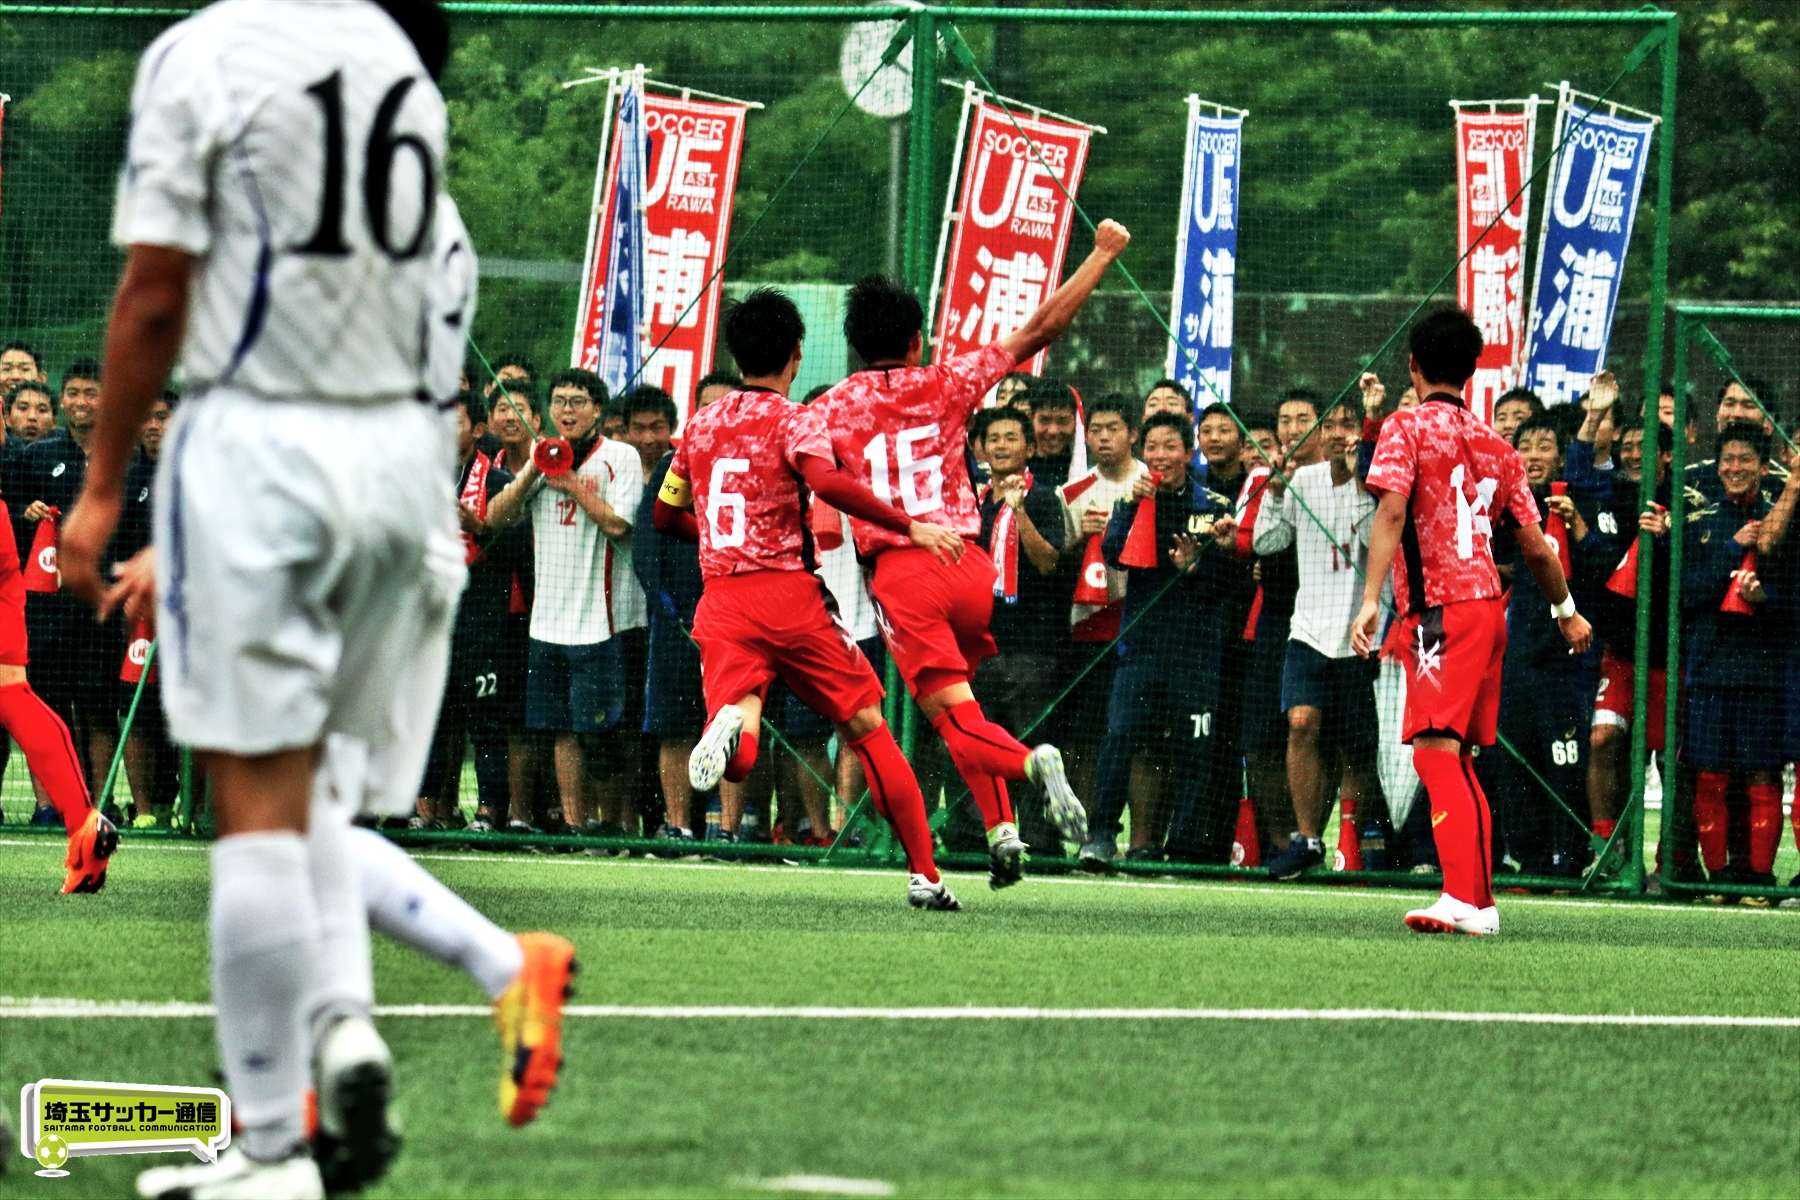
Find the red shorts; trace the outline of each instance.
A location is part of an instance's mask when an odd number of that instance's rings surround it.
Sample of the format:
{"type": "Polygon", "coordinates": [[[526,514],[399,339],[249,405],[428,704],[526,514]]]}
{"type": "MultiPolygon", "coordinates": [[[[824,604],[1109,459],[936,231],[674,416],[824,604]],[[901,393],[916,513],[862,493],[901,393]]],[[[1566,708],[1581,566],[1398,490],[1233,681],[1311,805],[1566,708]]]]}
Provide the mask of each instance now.
{"type": "Polygon", "coordinates": [[[817,577],[807,572],[767,570],[708,579],[697,608],[692,631],[701,655],[703,689],[708,716],[750,694],[763,695],[778,675],[800,701],[838,725],[883,698],[884,690],[849,631],[826,608],[824,588],[817,577]]]}
{"type": "Polygon", "coordinates": [[[25,618],[26,594],[21,573],[18,553],[7,508],[4,502],[0,500],[0,665],[28,665],[28,639],[25,618]]]}
{"type": "Polygon", "coordinates": [[[1456,736],[1465,746],[1486,746],[1495,743],[1503,661],[1507,642],[1504,600],[1496,598],[1462,601],[1406,615],[1400,653],[1407,670],[1406,698],[1401,740],[1409,742],[1424,733],[1456,736]]]}
{"type": "Polygon", "coordinates": [[[916,547],[886,550],[877,557],[870,589],[886,645],[910,691],[917,697],[919,673],[930,670],[958,672],[971,680],[979,663],[999,652],[989,630],[996,576],[991,556],[970,543],[957,564],[940,563],[930,551],[916,547]]]}
{"type": "MultiPolygon", "coordinates": [[[[1634,718],[1635,662],[1615,654],[1609,646],[1603,648],[1593,722],[1593,726],[1610,725],[1629,730],[1634,718]]],[[[1648,701],[1647,747],[1653,751],[1662,751],[1665,747],[1667,670],[1654,668],[1650,671],[1650,685],[1648,701]]]]}

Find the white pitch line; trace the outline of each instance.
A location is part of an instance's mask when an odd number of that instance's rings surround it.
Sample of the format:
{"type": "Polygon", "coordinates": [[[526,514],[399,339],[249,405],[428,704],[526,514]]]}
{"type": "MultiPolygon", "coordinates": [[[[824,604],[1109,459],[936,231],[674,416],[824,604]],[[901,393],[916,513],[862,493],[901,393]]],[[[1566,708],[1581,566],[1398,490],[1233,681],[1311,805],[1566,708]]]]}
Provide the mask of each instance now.
{"type": "MultiPolygon", "coordinates": [[[[969,1020],[1378,1022],[1383,1021],[1476,1024],[1571,1025],[1587,1026],[1800,1028],[1800,1017],[1667,1014],[1476,1012],[1366,1008],[1058,1008],[978,1006],[883,1007],[704,1005],[569,1005],[564,1015],[575,1018],[678,1020],[705,1019],[773,1019],[919,1021],[969,1020]]],[[[202,1018],[215,1016],[213,1005],[184,1002],[89,1001],[76,999],[0,997],[0,1018],[202,1018]]],[[[489,1005],[376,1005],[375,1016],[394,1018],[454,1018],[490,1016],[489,1005]]]]}
{"type": "MultiPolygon", "coordinates": [[[[562,855],[509,855],[501,853],[410,853],[415,860],[466,864],[540,866],[604,869],[735,871],[803,875],[816,880],[836,876],[858,876],[898,879],[899,870],[811,865],[789,865],[777,859],[706,862],[562,855]]],[[[1188,893],[1222,892],[1240,895],[1272,895],[1294,897],[1328,897],[1339,901],[1363,900],[1391,905],[1415,893],[1415,889],[1340,885],[1312,886],[1194,879],[1182,881],[1109,877],[1031,876],[1032,886],[1065,886],[1139,890],[1169,890],[1188,893]]],[[[1666,903],[1609,900],[1603,897],[1506,896],[1501,900],[1501,907],[1603,908],[1613,913],[1652,912],[1708,913],[1747,917],[1800,916],[1800,908],[1761,908],[1701,903],[1666,903]]],[[[206,847],[154,842],[131,845],[132,853],[148,851],[205,852],[206,847]]],[[[38,847],[44,842],[0,839],[0,846],[38,847]]],[[[1420,891],[1434,885],[1427,880],[1419,885],[1420,891]]]]}

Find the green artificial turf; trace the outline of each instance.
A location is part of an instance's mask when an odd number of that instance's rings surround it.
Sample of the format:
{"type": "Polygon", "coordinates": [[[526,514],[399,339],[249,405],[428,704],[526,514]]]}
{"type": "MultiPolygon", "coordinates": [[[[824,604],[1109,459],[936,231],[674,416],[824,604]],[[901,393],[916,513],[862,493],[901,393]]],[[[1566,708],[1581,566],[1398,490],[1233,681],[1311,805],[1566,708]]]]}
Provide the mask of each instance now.
{"type": "MultiPolygon", "coordinates": [[[[1800,1029],[1293,1021],[909,1021],[781,1018],[570,1018],[563,1083],[543,1117],[523,1131],[504,1127],[493,1104],[499,1052],[480,1018],[383,1018],[396,1058],[407,1151],[373,1195],[764,1195],[757,1182],[794,1174],[888,1181],[903,1195],[1780,1195],[1800,1194],[1800,1029]]],[[[1321,1008],[1800,1016],[1800,913],[1503,898],[1503,937],[1482,941],[1411,936],[1397,918],[1420,897],[1389,891],[1033,879],[997,895],[979,877],[952,877],[966,911],[923,915],[905,907],[901,874],[465,854],[428,855],[425,865],[508,928],[557,928],[581,948],[580,1004],[1321,1008]]],[[[56,897],[57,852],[36,842],[0,847],[0,995],[153,1001],[206,999],[204,849],[128,843],[102,896],[56,897]]],[[[48,1076],[207,1085],[215,1065],[210,1022],[202,1019],[0,1019],[0,1089],[48,1076]]],[[[378,939],[376,967],[380,1003],[472,1004],[481,996],[462,976],[378,939]]],[[[14,1150],[0,1194],[124,1196],[143,1159],[79,1159],[69,1180],[37,1180],[14,1150]]]]}

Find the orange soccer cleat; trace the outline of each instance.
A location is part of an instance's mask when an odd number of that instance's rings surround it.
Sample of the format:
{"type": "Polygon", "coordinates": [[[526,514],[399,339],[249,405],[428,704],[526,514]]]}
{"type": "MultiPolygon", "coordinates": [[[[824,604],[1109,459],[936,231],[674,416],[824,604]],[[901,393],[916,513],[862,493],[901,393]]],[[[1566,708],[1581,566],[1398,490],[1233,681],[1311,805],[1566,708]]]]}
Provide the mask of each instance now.
{"type": "Polygon", "coordinates": [[[61,893],[98,893],[105,885],[108,862],[118,845],[118,829],[96,808],[90,808],[83,822],[70,836],[65,862],[66,871],[61,893]]]}
{"type": "Polygon", "coordinates": [[[572,977],[578,968],[572,943],[550,933],[525,933],[517,936],[524,953],[524,965],[518,976],[494,1005],[494,1020],[506,1056],[498,1095],[501,1114],[514,1126],[529,1123],[548,1100],[561,1067],[560,1030],[564,1004],[572,992],[572,977]]]}

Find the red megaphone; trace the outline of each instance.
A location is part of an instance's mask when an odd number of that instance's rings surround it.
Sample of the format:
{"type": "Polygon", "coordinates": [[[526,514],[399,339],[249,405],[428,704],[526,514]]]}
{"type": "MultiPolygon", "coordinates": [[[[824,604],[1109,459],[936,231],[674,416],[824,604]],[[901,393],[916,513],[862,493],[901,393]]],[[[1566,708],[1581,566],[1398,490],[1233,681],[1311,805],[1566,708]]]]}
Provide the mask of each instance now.
{"type": "MultiPolygon", "coordinates": [[[[1628,599],[1635,599],[1637,594],[1638,560],[1638,538],[1634,536],[1619,564],[1608,580],[1606,586],[1608,590],[1628,599]]],[[[1652,508],[1659,515],[1666,511],[1664,506],[1653,503],[1652,508]]]]}
{"type": "MultiPolygon", "coordinates": [[[[1566,580],[1572,572],[1572,565],[1568,545],[1568,534],[1564,519],[1552,509],[1546,519],[1544,527],[1545,534],[1555,547],[1560,564],[1566,580]]],[[[1552,497],[1566,496],[1568,488],[1567,482],[1558,480],[1551,483],[1550,489],[1552,497]]]]}
{"type": "MultiPolygon", "coordinates": [[[[1719,612],[1753,616],[1757,610],[1741,595],[1737,578],[1734,576],[1728,587],[1726,594],[1720,606],[1719,612]]],[[[1757,551],[1752,547],[1744,554],[1739,571],[1754,571],[1757,563],[1757,551]]]]}
{"type": "Polygon", "coordinates": [[[50,593],[59,591],[61,585],[58,561],[58,546],[60,509],[51,507],[48,516],[39,521],[27,559],[22,565],[23,586],[27,592],[50,593]]]}
{"type": "Polygon", "coordinates": [[[539,440],[533,447],[532,458],[534,466],[543,474],[550,477],[559,477],[569,472],[574,465],[572,448],[565,438],[553,437],[539,440]]]}
{"type": "MultiPolygon", "coordinates": [[[[1156,497],[1154,491],[1140,501],[1120,557],[1120,565],[1129,568],[1154,568],[1158,563],[1155,523],[1156,497]]],[[[1153,485],[1159,487],[1163,479],[1159,472],[1152,471],[1147,474],[1153,485]]]]}

